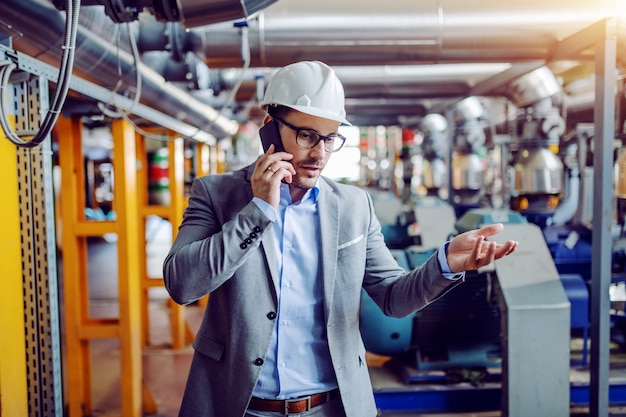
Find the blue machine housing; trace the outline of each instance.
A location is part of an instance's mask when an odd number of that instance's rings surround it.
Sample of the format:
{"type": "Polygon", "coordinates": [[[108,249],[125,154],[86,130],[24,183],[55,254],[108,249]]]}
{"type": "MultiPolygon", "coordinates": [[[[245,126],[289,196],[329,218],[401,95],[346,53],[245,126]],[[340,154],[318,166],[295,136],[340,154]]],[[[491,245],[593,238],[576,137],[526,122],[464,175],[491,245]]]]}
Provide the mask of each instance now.
{"type": "MultiPolygon", "coordinates": [[[[372,353],[395,357],[407,355],[415,359],[414,366],[419,370],[434,370],[464,367],[479,367],[492,368],[501,366],[501,319],[499,309],[491,288],[496,276],[489,272],[481,273],[470,271],[466,273],[466,282],[416,314],[403,318],[386,317],[364,290],[362,294],[361,331],[366,348],[372,353]]],[[[545,238],[554,260],[567,296],[571,304],[571,328],[581,330],[584,340],[582,364],[587,364],[587,348],[589,313],[589,293],[586,281],[590,278],[591,258],[590,236],[585,232],[589,229],[573,230],[566,227],[548,227],[543,229],[545,238]]],[[[407,228],[399,225],[382,225],[385,239],[399,265],[407,270],[416,268],[434,253],[435,249],[423,250],[413,244],[412,237],[407,234],[407,228]]],[[[499,222],[507,224],[528,222],[525,218],[517,212],[505,210],[475,209],[468,212],[454,225],[459,232],[475,229],[484,224],[499,222]]]]}
{"type": "MultiPolygon", "coordinates": [[[[380,309],[364,290],[362,290],[361,303],[361,331],[364,343],[368,351],[377,354],[387,356],[398,356],[410,351],[411,338],[414,314],[403,318],[395,318],[384,315],[380,309]]],[[[404,251],[400,249],[391,249],[392,254],[402,268],[409,270],[408,260],[404,251]]]]}
{"type": "Polygon", "coordinates": [[[557,269],[560,274],[580,274],[586,281],[591,281],[591,267],[592,253],[591,230],[583,226],[549,226],[542,229],[543,234],[557,269]]]}

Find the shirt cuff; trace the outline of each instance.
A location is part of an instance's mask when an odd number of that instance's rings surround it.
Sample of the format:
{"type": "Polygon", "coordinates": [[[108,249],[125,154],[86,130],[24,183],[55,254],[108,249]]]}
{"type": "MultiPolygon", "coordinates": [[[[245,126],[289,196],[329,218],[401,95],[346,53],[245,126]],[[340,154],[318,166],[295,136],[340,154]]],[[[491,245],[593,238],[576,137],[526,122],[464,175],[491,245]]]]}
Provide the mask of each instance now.
{"type": "Polygon", "coordinates": [[[256,204],[257,206],[271,221],[275,221],[276,217],[276,209],[264,200],[261,199],[257,197],[253,197],[252,202],[256,204]]]}
{"type": "Polygon", "coordinates": [[[442,274],[446,278],[452,280],[457,280],[465,277],[465,272],[455,273],[451,271],[446,257],[447,251],[448,246],[450,242],[448,241],[441,246],[438,252],[438,259],[442,274]]]}

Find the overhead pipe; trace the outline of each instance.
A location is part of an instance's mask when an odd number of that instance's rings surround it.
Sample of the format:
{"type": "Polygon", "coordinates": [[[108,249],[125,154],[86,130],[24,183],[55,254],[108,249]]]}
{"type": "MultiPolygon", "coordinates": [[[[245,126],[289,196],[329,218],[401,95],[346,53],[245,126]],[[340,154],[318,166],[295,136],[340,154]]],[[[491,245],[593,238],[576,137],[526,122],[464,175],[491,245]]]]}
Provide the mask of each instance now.
{"type": "MultiPolygon", "coordinates": [[[[124,33],[123,27],[112,22],[100,7],[82,7],[76,43],[74,74],[103,87],[121,94],[134,88],[136,83],[134,59],[132,55],[123,48],[116,46],[116,35],[124,33]]],[[[4,21],[11,22],[10,27],[0,25],[0,31],[5,32],[12,37],[12,45],[14,49],[52,65],[58,64],[62,52],[61,48],[65,22],[65,16],[49,2],[44,0],[3,0],[0,4],[0,11],[4,21]]],[[[219,138],[233,135],[237,132],[238,122],[222,115],[214,108],[195,98],[186,91],[171,83],[167,83],[161,75],[141,63],[138,67],[142,77],[141,103],[208,132],[219,138]]]]}
{"type": "MultiPolygon", "coordinates": [[[[401,119],[411,119],[424,117],[428,109],[421,101],[427,99],[448,99],[452,102],[457,101],[467,96],[473,86],[482,80],[494,76],[510,67],[507,63],[469,64],[411,65],[334,66],[334,68],[343,85],[346,96],[345,106],[351,122],[356,125],[368,125],[375,119],[377,124],[386,125],[404,125],[401,119]]],[[[225,69],[209,70],[213,77],[211,84],[213,93],[218,94],[222,91],[229,91],[239,80],[243,80],[237,95],[237,101],[245,102],[255,98],[259,79],[268,81],[278,68],[229,68],[225,69]]],[[[223,100],[217,95],[213,96],[204,91],[198,91],[191,94],[219,107],[223,100]]]]}
{"type": "MultiPolygon", "coordinates": [[[[533,62],[547,62],[558,47],[559,42],[601,19],[617,15],[615,0],[601,0],[591,3],[586,0],[561,0],[560,4],[545,2],[494,3],[488,0],[468,3],[456,0],[442,0],[434,2],[395,1],[391,3],[374,3],[367,6],[355,1],[340,2],[324,0],[313,5],[295,0],[283,0],[259,12],[257,17],[248,21],[247,39],[250,49],[250,67],[278,67],[302,59],[319,59],[335,67],[346,91],[346,107],[353,123],[367,122],[373,107],[389,109],[400,117],[378,117],[378,124],[396,123],[415,108],[434,112],[432,105],[447,101],[438,111],[471,94],[471,87],[497,73],[475,76],[469,66],[517,64],[523,66],[533,62]],[[436,73],[426,76],[415,67],[431,69],[436,73]],[[402,67],[412,67],[403,80],[402,67]],[[446,79],[446,67],[453,70],[446,79]],[[469,67],[456,68],[461,62],[469,67]],[[378,103],[373,103],[372,97],[378,97],[378,103]],[[363,98],[368,98],[368,104],[364,104],[363,98]],[[320,9],[333,12],[320,13],[320,9]]],[[[240,51],[243,40],[242,32],[229,21],[193,29],[198,41],[193,47],[211,69],[240,67],[242,62],[240,51]]],[[[242,84],[240,98],[251,97],[254,84],[242,84]]],[[[618,46],[623,49],[626,32],[620,29],[618,46]]],[[[581,104],[588,110],[593,107],[593,97],[581,104]]],[[[484,91],[486,95],[499,95],[497,91],[484,91]]]]}
{"type": "MultiPolygon", "coordinates": [[[[384,110],[388,114],[375,120],[382,124],[395,124],[406,114],[423,116],[436,99],[449,98],[451,104],[467,95],[473,85],[501,71],[504,62],[527,62],[534,59],[545,60],[560,40],[608,14],[612,0],[600,0],[591,4],[586,0],[567,1],[567,7],[529,4],[498,4],[485,0],[467,4],[453,0],[440,0],[438,5],[399,0],[391,5],[370,5],[367,10],[351,1],[308,4],[300,1],[282,0],[250,19],[247,30],[250,49],[250,76],[239,88],[238,101],[251,100],[258,89],[259,70],[268,67],[262,75],[268,79],[271,69],[299,59],[321,59],[334,66],[345,85],[347,110],[355,124],[369,124],[368,120],[384,110]],[[489,63],[493,67],[480,70],[478,63],[489,63]],[[315,10],[332,10],[334,14],[321,14],[315,10]]],[[[115,35],[120,26],[113,23],[99,7],[84,7],[78,37],[76,74],[113,90],[121,79],[123,89],[132,88],[135,82],[132,56],[126,52],[124,43],[117,49],[115,35]]],[[[2,0],[0,9],[13,28],[0,27],[14,37],[15,48],[52,64],[57,63],[64,16],[44,0],[2,0]]],[[[211,132],[220,137],[233,121],[216,110],[224,102],[211,91],[189,92],[167,83],[152,68],[141,68],[144,81],[143,103],[200,127],[212,125],[211,132]]],[[[242,30],[230,21],[192,29],[185,37],[185,46],[204,59],[213,72],[242,66],[242,30]]],[[[222,87],[227,92],[242,74],[235,72],[234,78],[224,77],[222,87]]]]}
{"type": "MultiPolygon", "coordinates": [[[[342,65],[418,64],[510,62],[526,62],[530,60],[546,60],[552,55],[560,40],[603,18],[617,15],[615,0],[565,0],[546,2],[494,2],[490,0],[480,0],[469,3],[456,0],[443,0],[428,2],[403,1],[374,3],[366,7],[361,1],[354,0],[341,2],[326,0],[311,5],[306,2],[283,0],[265,9],[248,22],[248,36],[251,49],[251,67],[279,67],[301,59],[319,59],[333,66],[342,65]]],[[[240,53],[242,37],[232,23],[223,22],[195,29],[202,40],[198,51],[206,57],[207,64],[213,68],[239,67],[242,62],[240,53]]]]}

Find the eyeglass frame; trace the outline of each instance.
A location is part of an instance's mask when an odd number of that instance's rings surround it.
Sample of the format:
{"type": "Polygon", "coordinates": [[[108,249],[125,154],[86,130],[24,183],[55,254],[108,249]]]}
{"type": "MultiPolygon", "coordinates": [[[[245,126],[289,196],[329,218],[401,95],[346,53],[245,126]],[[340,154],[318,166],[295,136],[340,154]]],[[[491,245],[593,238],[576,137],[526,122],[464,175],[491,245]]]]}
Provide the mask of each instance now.
{"type": "Polygon", "coordinates": [[[296,132],[296,144],[300,147],[304,149],[313,149],[318,145],[320,141],[324,140],[324,148],[326,152],[333,153],[338,151],[344,146],[347,139],[342,135],[338,133],[334,134],[330,136],[323,135],[313,129],[307,128],[303,128],[295,126],[287,122],[281,118],[276,116],[272,116],[276,121],[288,127],[296,132]],[[298,137],[301,131],[305,131],[310,132],[318,136],[318,138],[312,146],[308,147],[301,145],[298,140],[298,137]],[[334,141],[336,140],[339,139],[342,141],[340,146],[336,149],[332,150],[328,150],[326,146],[327,141],[331,140],[334,141]]]}

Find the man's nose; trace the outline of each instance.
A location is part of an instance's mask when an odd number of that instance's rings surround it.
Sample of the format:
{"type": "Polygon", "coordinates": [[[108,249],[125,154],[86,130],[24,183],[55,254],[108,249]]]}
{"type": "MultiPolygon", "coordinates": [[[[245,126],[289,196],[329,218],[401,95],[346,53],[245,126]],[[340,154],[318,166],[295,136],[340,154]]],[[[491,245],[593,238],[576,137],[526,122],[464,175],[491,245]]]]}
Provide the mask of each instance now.
{"type": "Polygon", "coordinates": [[[323,158],[328,152],[325,148],[325,142],[324,140],[320,140],[317,144],[317,145],[312,148],[311,149],[311,153],[315,155],[317,155],[321,158],[323,158]]]}

